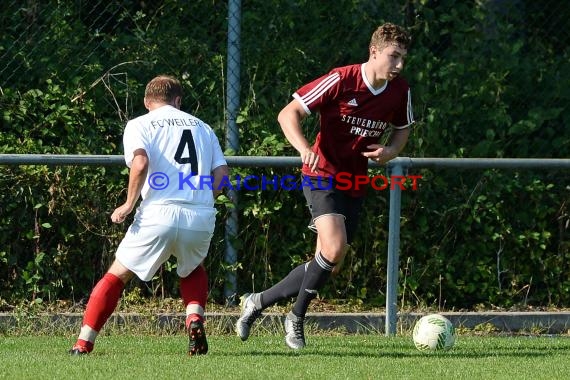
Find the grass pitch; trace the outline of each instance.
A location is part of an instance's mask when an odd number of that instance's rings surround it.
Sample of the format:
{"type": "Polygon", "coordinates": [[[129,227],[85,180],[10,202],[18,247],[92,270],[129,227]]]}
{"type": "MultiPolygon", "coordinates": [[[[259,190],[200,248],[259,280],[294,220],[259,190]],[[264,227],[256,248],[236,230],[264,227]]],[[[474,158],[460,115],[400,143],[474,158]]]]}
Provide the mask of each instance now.
{"type": "Polygon", "coordinates": [[[387,337],[377,334],[359,335],[307,336],[308,347],[301,351],[293,351],[286,347],[282,335],[253,336],[245,343],[235,336],[222,335],[209,337],[210,350],[206,356],[190,357],[186,356],[187,340],[182,334],[163,336],[118,334],[99,336],[94,353],[80,357],[69,356],[67,352],[75,340],[75,336],[0,336],[0,378],[15,379],[58,379],[73,378],[96,379],[172,379],[180,378],[221,379],[440,379],[564,379],[570,374],[570,336],[519,336],[515,337],[459,336],[455,346],[450,351],[425,353],[416,350],[410,336],[387,337]]]}

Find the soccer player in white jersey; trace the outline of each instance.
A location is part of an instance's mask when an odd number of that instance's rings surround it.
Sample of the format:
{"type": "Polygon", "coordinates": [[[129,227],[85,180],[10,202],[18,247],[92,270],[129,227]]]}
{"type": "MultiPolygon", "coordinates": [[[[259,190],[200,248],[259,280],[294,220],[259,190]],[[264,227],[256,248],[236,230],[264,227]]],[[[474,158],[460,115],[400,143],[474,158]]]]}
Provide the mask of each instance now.
{"type": "Polygon", "coordinates": [[[228,174],[228,168],[217,137],[211,127],[194,116],[180,110],[182,95],[182,87],[177,79],[166,75],[154,77],[145,87],[144,104],[149,113],[128,121],[124,133],[123,140],[126,165],[130,168],[126,202],[116,208],[110,217],[113,223],[122,223],[135,207],[138,200],[142,198],[133,220],[117,250],[115,260],[93,289],[85,310],[81,329],[77,340],[70,353],[76,355],[85,354],[93,351],[95,338],[116,307],[125,284],[136,275],[143,281],[150,281],[158,269],[171,256],[175,256],[177,261],[177,273],[180,278],[180,293],[186,309],[186,326],[189,337],[188,355],[207,354],[208,347],[204,326],[204,314],[208,293],[208,278],[202,262],[206,258],[214,230],[216,212],[214,201],[220,183],[228,174]]]}
{"type": "Polygon", "coordinates": [[[236,331],[243,341],[249,337],[251,326],[264,309],[284,299],[296,296],[295,304],[285,318],[286,344],[293,349],[305,348],[304,321],[309,304],[331,275],[338,270],[355,233],[366,188],[352,185],[349,189],[337,189],[334,182],[323,187],[322,182],[341,173],[356,176],[367,175],[368,158],[382,164],[396,157],[406,144],[413,119],[410,90],[407,82],[400,75],[411,37],[404,28],[389,22],[378,27],[372,35],[369,46],[369,58],[367,62],[337,68],[298,89],[293,95],[293,100],[278,114],[278,120],[286,138],[299,153],[302,159],[303,184],[313,183],[313,186],[302,186],[311,214],[310,228],[317,232],[316,250],[314,259],[293,269],[287,276],[274,286],[259,293],[247,294],[242,297],[242,313],[236,324],[236,331]],[[302,120],[312,113],[320,114],[320,130],[312,147],[303,134],[301,126],[302,120]],[[380,140],[387,129],[391,130],[387,145],[381,145],[380,140]]]}

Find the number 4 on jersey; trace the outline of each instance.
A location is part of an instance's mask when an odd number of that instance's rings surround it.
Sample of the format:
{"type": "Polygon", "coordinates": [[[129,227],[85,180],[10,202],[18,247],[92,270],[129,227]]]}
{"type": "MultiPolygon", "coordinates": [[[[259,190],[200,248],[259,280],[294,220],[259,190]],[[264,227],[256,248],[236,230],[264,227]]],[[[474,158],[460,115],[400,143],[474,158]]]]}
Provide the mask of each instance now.
{"type": "Polygon", "coordinates": [[[175,161],[180,164],[190,164],[191,168],[191,175],[198,175],[198,164],[196,148],[194,142],[191,130],[188,129],[183,131],[175,156],[175,161]],[[182,155],[185,151],[187,147],[188,157],[182,157],[182,155]]]}

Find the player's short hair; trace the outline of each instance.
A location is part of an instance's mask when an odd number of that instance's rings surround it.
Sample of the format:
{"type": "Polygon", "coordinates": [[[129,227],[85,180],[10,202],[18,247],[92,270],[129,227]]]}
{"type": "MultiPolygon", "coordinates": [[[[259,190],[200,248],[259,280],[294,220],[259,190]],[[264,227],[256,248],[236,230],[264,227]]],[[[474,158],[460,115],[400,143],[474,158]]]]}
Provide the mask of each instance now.
{"type": "Polygon", "coordinates": [[[396,44],[407,50],[411,42],[411,37],[407,30],[401,26],[390,23],[384,23],[377,28],[372,35],[370,42],[369,48],[375,46],[382,49],[391,44],[396,44]]]}
{"type": "Polygon", "coordinates": [[[179,81],[174,77],[167,75],[159,75],[151,80],[147,85],[145,91],[145,97],[148,101],[159,102],[170,104],[178,97],[182,97],[182,87],[179,81]]]}

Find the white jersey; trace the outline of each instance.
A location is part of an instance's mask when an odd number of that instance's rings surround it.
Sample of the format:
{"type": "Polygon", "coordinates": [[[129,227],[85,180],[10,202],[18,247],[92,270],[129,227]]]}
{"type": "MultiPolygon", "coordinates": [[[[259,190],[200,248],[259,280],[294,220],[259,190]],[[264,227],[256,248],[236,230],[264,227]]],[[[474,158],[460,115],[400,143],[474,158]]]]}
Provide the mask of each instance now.
{"type": "Polygon", "coordinates": [[[170,105],[166,105],[145,114],[129,121],[126,126],[123,138],[125,162],[130,169],[134,156],[134,152],[138,149],[144,149],[149,157],[149,165],[147,177],[141,192],[142,201],[140,206],[175,204],[209,207],[213,209],[214,201],[212,189],[212,171],[219,166],[227,165],[217,137],[211,127],[199,119],[170,105]]]}

